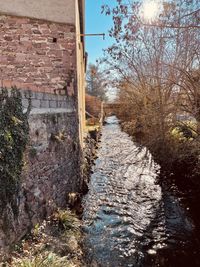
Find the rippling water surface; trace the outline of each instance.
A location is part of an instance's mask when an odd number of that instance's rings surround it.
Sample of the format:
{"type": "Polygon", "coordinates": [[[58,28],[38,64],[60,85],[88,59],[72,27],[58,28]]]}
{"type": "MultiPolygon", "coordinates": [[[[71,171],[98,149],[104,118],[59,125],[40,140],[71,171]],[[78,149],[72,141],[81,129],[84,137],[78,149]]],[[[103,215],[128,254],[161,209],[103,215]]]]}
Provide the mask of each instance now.
{"type": "Polygon", "coordinates": [[[193,224],[187,217],[177,198],[170,192],[161,187],[158,182],[159,172],[159,167],[153,160],[147,149],[137,146],[126,133],[122,132],[120,128],[116,116],[107,118],[107,122],[102,131],[101,146],[98,151],[98,158],[95,164],[89,187],[89,192],[84,200],[84,229],[86,234],[85,241],[85,246],[89,261],[89,266],[116,267],[125,266],[130,267],[145,266],[187,266],[192,259],[189,251],[193,250],[192,246],[193,224]]]}

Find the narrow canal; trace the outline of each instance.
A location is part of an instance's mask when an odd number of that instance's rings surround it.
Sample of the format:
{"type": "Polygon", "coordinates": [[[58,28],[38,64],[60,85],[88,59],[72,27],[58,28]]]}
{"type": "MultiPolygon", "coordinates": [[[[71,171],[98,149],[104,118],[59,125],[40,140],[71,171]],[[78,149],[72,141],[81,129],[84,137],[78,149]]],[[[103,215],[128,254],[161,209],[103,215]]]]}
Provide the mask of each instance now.
{"type": "Polygon", "coordinates": [[[159,167],[153,160],[150,154],[146,149],[135,144],[127,134],[121,131],[117,118],[113,116],[107,118],[107,122],[102,131],[101,146],[97,153],[98,158],[95,163],[89,187],[89,191],[84,200],[84,205],[85,209],[83,214],[85,237],[85,247],[88,260],[88,266],[95,267],[139,267],[164,266],[168,267],[189,266],[200,266],[196,254],[198,253],[195,247],[194,226],[186,211],[182,206],[178,198],[166,187],[161,185],[159,181],[159,167]]]}

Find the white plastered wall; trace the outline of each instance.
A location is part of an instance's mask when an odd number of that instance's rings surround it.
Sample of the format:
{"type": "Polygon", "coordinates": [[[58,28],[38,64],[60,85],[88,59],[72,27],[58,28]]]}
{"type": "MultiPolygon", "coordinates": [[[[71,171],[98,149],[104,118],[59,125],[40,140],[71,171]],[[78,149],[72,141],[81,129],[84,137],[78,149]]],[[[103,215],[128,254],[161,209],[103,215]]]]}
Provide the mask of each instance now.
{"type": "Polygon", "coordinates": [[[75,1],[77,0],[0,0],[0,13],[3,14],[7,14],[27,17],[47,20],[55,22],[75,24],[75,1]]]}

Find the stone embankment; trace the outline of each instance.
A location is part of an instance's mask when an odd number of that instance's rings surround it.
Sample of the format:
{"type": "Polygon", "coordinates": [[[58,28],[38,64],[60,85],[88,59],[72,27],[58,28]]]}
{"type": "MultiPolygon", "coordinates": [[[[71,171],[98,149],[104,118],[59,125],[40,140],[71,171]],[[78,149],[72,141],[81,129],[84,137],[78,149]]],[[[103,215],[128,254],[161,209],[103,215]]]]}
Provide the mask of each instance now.
{"type": "MultiPolygon", "coordinates": [[[[1,194],[0,203],[3,209],[0,219],[0,252],[4,253],[13,243],[17,242],[27,234],[37,224],[49,216],[59,208],[63,208],[67,207],[67,197],[70,192],[80,192],[83,183],[81,170],[82,162],[82,153],[80,144],[78,118],[76,112],[76,103],[70,98],[68,98],[68,109],[50,108],[43,111],[40,106],[34,106],[35,102],[40,103],[42,98],[50,98],[51,94],[43,93],[28,94],[25,98],[25,91],[21,91],[23,95],[18,98],[14,97],[5,96],[5,103],[10,102],[16,110],[16,114],[12,112],[12,106],[5,110],[6,106],[3,106],[1,112],[2,120],[6,115],[7,121],[6,128],[1,130],[1,141],[8,143],[7,149],[9,153],[2,151],[1,166],[3,166],[8,156],[13,154],[16,147],[20,147],[22,130],[19,134],[17,141],[14,135],[18,132],[22,122],[19,113],[23,114],[27,107],[27,97],[31,97],[31,111],[25,124],[30,126],[27,135],[28,141],[25,152],[23,151],[24,157],[20,159],[19,165],[23,166],[23,170],[19,170],[13,171],[16,162],[7,161],[8,165],[12,163],[12,172],[9,177],[20,176],[17,182],[17,186],[13,195],[12,200],[2,198],[13,188],[13,184],[6,183],[6,187],[1,187],[1,194]],[[9,127],[9,121],[13,123],[9,127]],[[6,136],[4,140],[2,136],[6,136]]],[[[56,95],[54,100],[48,100],[49,106],[51,101],[55,101],[57,105],[64,103],[65,99],[61,101],[56,95]]],[[[7,171],[7,165],[0,171],[7,171]]]]}

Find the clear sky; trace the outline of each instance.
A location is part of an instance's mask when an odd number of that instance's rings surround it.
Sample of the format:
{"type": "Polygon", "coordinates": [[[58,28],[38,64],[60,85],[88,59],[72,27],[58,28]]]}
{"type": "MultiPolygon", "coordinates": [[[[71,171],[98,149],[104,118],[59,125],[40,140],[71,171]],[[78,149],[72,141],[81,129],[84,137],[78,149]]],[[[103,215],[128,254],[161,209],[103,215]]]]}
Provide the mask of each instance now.
{"type": "Polygon", "coordinates": [[[95,63],[96,59],[97,59],[103,55],[103,49],[107,48],[108,46],[112,44],[112,40],[108,35],[108,30],[111,28],[112,24],[112,19],[110,16],[106,16],[103,14],[101,14],[101,6],[106,3],[107,4],[115,6],[116,0],[86,0],[86,28],[85,32],[88,33],[104,33],[106,34],[105,41],[101,36],[93,37],[86,37],[86,50],[88,53],[88,63],[95,63]]]}

